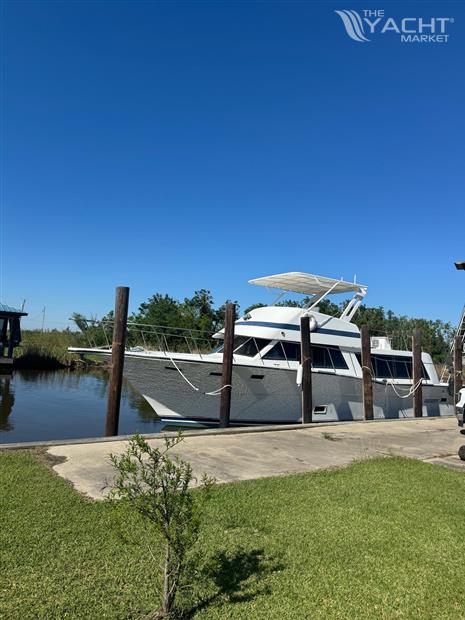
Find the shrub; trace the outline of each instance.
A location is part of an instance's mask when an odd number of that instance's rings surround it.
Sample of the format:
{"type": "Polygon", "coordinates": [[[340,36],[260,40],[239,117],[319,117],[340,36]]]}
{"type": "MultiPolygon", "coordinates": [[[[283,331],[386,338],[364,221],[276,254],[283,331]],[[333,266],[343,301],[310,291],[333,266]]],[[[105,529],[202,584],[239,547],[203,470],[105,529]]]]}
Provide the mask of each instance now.
{"type": "MultiPolygon", "coordinates": [[[[204,504],[214,481],[204,475],[197,490],[192,490],[191,483],[195,481],[190,464],[178,457],[170,458],[168,452],[182,441],[182,437],[180,433],[174,438],[164,437],[164,448],[151,447],[140,434],[132,437],[126,451],[121,455],[111,455],[111,461],[118,473],[109,498],[127,502],[151,524],[163,540],[164,546],[162,603],[161,608],[154,612],[154,617],[169,618],[175,614],[176,596],[181,586],[189,580],[187,558],[198,537],[204,504]]],[[[158,535],[153,544],[158,544],[158,535]]]]}

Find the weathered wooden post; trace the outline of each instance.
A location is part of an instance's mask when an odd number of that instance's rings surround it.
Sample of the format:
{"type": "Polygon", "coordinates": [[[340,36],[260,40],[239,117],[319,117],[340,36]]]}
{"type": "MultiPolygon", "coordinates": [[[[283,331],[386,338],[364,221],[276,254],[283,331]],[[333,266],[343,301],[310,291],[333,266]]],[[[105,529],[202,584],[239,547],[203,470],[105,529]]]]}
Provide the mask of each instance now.
{"type": "Polygon", "coordinates": [[[463,371],[463,344],[461,336],[456,336],[454,340],[454,406],[457,402],[459,392],[462,387],[463,383],[462,375],[463,371]]]}
{"type": "Polygon", "coordinates": [[[0,336],[0,357],[4,357],[4,350],[7,343],[8,318],[0,318],[1,323],[0,336]]]}
{"type": "Polygon", "coordinates": [[[222,376],[222,383],[220,409],[220,416],[219,427],[224,428],[229,427],[231,402],[232,382],[233,350],[235,319],[235,304],[227,302],[225,310],[225,319],[224,334],[223,353],[222,376]]]}
{"type": "Polygon", "coordinates": [[[312,399],[312,378],[311,349],[310,322],[309,316],[303,316],[301,319],[301,351],[302,381],[301,385],[302,393],[302,424],[311,423],[312,421],[313,404],[312,399]]]}
{"type": "Polygon", "coordinates": [[[361,358],[362,366],[363,388],[363,398],[364,420],[374,420],[373,397],[373,378],[371,358],[371,341],[369,328],[366,324],[361,327],[361,358]]]}
{"type": "Polygon", "coordinates": [[[110,376],[105,432],[105,436],[113,436],[118,434],[119,415],[123,374],[126,332],[128,311],[129,287],[116,287],[114,322],[110,376]]]}
{"type": "Polygon", "coordinates": [[[418,329],[414,329],[412,340],[412,358],[413,364],[412,379],[413,389],[414,387],[413,401],[414,417],[422,417],[423,411],[422,384],[423,373],[422,372],[422,362],[421,355],[422,351],[421,338],[421,331],[418,329]]]}
{"type": "Polygon", "coordinates": [[[10,317],[8,321],[9,321],[9,333],[8,350],[7,354],[8,358],[12,358],[13,356],[14,347],[13,332],[13,321],[14,321],[13,317],[10,317]]]}

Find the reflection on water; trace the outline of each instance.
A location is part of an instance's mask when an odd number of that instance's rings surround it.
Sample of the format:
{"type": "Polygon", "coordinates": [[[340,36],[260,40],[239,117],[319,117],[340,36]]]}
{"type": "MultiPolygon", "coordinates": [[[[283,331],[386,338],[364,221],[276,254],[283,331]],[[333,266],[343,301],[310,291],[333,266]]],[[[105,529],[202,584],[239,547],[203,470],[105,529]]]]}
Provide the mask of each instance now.
{"type": "Polygon", "coordinates": [[[12,375],[3,375],[0,380],[0,431],[10,431],[12,427],[9,422],[9,418],[15,402],[14,392],[11,386],[11,381],[12,375]]]}
{"type": "MultiPolygon", "coordinates": [[[[11,375],[0,375],[0,443],[93,437],[104,435],[108,379],[107,373],[101,370],[85,371],[35,371],[17,370],[11,375]]],[[[131,434],[137,431],[147,433],[161,431],[162,424],[154,412],[142,397],[125,381],[122,391],[119,431],[122,434],[131,434]]]]}

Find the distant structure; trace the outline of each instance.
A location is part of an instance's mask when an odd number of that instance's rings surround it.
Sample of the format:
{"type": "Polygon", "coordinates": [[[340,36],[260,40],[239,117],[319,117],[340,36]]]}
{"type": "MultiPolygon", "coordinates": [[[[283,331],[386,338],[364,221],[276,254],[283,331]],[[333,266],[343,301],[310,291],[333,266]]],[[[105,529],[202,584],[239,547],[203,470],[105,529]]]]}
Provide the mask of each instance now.
{"type": "Polygon", "coordinates": [[[14,348],[20,344],[21,340],[21,332],[20,321],[22,316],[26,316],[27,312],[0,303],[0,369],[13,365],[13,354],[14,348]]]}

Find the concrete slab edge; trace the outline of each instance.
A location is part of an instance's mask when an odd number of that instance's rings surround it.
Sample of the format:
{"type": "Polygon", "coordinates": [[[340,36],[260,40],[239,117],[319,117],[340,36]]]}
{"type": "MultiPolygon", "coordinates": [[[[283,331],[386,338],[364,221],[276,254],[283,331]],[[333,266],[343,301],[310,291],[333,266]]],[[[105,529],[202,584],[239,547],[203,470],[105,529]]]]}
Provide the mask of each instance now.
{"type": "MultiPolygon", "coordinates": [[[[306,424],[290,424],[236,427],[189,430],[182,430],[183,437],[241,434],[264,432],[271,432],[323,428],[351,425],[355,423],[371,424],[395,422],[401,421],[406,423],[411,422],[433,421],[455,417],[453,416],[445,416],[414,418],[398,418],[367,420],[355,420],[332,422],[318,422],[306,424]]],[[[13,450],[60,446],[65,445],[73,445],[127,441],[135,434],[121,435],[109,437],[96,437],[29,442],[1,443],[0,450],[13,450]]],[[[177,435],[175,431],[152,433],[141,433],[145,439],[154,439],[166,437],[173,437],[177,435]]]]}

